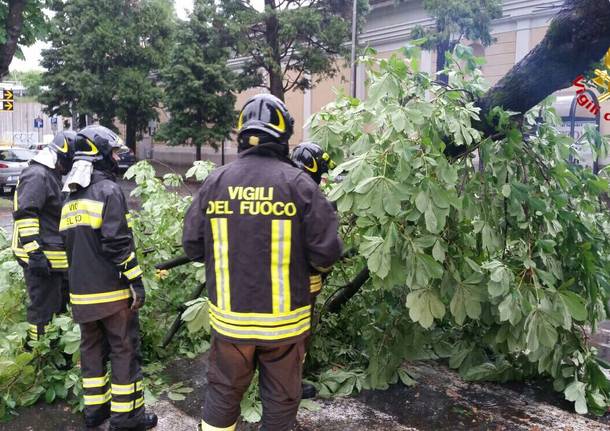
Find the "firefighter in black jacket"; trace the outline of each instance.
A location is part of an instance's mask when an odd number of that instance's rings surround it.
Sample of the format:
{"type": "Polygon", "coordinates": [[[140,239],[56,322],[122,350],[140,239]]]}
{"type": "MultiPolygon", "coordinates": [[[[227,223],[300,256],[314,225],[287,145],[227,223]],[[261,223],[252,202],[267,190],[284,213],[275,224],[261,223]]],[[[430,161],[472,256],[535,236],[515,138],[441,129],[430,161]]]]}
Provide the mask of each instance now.
{"type": "Polygon", "coordinates": [[[201,426],[203,430],[234,430],[239,414],[240,400],[247,389],[257,366],[260,374],[260,393],[263,404],[262,431],[286,431],[293,428],[301,395],[302,364],[305,351],[304,340],[309,333],[311,324],[309,283],[310,265],[326,272],[340,256],[342,245],[337,233],[338,225],[334,211],[311,178],[292,165],[288,157],[288,141],[293,131],[293,121],[282,101],[270,95],[259,95],[250,99],[241,111],[238,124],[239,156],[237,160],[215,171],[207,177],[186,214],[183,241],[185,252],[192,260],[205,261],[211,324],[213,331],[207,389],[201,426]]]}
{"type": "Polygon", "coordinates": [[[49,324],[54,314],[65,312],[66,296],[63,292],[65,272],[69,268],[62,238],[58,230],[63,198],[61,192],[61,177],[70,170],[73,153],[75,132],[60,132],[50,144],[38,152],[22,173],[14,197],[14,224],[12,246],[13,253],[23,268],[29,297],[27,309],[27,319],[29,323],[28,339],[36,340],[49,329],[49,324]]]}
{"type": "Polygon", "coordinates": [[[127,203],[115,177],[118,155],[127,149],[116,134],[103,126],[89,126],[78,133],[73,167],[66,181],[65,190],[71,192],[62,207],[60,229],[65,236],[69,262],[70,299],[74,320],[81,325],[81,368],[83,380],[85,412],[85,422],[88,427],[98,426],[110,416],[110,430],[143,430],[153,428],[157,422],[156,415],[145,413],[140,362],[138,309],[144,304],[145,294],[130,226],[127,203]],[[111,364],[111,374],[106,369],[108,358],[111,364]]]}

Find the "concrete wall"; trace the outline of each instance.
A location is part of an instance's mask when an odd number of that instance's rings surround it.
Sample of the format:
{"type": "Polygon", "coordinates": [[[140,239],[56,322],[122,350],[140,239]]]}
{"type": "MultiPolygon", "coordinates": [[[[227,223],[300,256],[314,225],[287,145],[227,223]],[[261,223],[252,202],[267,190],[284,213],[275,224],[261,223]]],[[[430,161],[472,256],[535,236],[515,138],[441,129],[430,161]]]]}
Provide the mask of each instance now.
{"type": "MultiPolygon", "coordinates": [[[[34,145],[41,141],[46,142],[52,139],[53,133],[51,125],[50,117],[42,112],[43,106],[38,103],[26,101],[20,98],[16,98],[14,105],[14,111],[0,111],[0,144],[7,145],[34,145]],[[42,131],[34,128],[34,118],[39,116],[43,119],[43,127],[42,131]]],[[[63,120],[60,116],[58,119],[58,130],[63,130],[63,120]]]]}

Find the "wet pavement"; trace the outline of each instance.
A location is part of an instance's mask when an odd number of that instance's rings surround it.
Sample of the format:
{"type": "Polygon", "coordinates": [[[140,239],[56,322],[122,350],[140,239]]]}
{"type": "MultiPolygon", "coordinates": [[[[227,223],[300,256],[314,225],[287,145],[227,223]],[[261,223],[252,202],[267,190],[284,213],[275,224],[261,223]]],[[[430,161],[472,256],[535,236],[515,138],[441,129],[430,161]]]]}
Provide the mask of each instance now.
{"type": "MultiPolygon", "coordinates": [[[[299,431],[458,431],[463,430],[526,431],[593,431],[610,430],[610,418],[597,418],[581,416],[572,412],[570,405],[543,383],[502,385],[487,383],[470,383],[462,381],[455,372],[436,362],[417,362],[404,365],[409,372],[417,378],[418,384],[413,388],[395,384],[385,391],[364,391],[357,396],[316,401],[320,408],[316,411],[300,410],[298,415],[299,431]]],[[[183,401],[173,401],[163,398],[150,408],[160,416],[158,431],[194,431],[201,414],[202,401],[206,382],[207,354],[192,360],[179,360],[168,367],[170,383],[181,381],[195,390],[183,401]]],[[[50,405],[40,403],[35,406],[21,411],[21,415],[8,423],[0,424],[0,431],[74,431],[82,429],[81,418],[62,403],[50,405]]],[[[237,431],[253,431],[257,429],[257,425],[239,422],[237,431]]],[[[94,431],[107,431],[107,423],[94,431]]]]}

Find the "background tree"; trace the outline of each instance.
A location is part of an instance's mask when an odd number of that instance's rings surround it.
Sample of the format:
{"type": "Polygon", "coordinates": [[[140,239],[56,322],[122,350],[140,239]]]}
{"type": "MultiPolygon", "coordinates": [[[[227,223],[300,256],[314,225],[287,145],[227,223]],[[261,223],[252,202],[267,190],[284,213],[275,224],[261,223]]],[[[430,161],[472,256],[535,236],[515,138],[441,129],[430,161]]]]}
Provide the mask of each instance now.
{"type": "MultiPolygon", "coordinates": [[[[312,87],[315,82],[335,75],[338,71],[337,58],[346,53],[347,48],[344,44],[350,37],[350,20],[348,11],[351,10],[351,2],[312,0],[264,0],[265,10],[261,12],[252,7],[249,1],[235,0],[222,1],[222,13],[231,25],[230,31],[234,39],[234,48],[237,55],[244,57],[241,76],[251,78],[251,84],[266,88],[274,95],[283,100],[286,92],[295,89],[304,90],[312,87]]],[[[362,12],[368,8],[368,0],[359,0],[362,12]]]]}
{"type": "Polygon", "coordinates": [[[21,50],[21,46],[28,46],[44,36],[48,28],[43,9],[47,3],[47,0],[0,0],[0,79],[4,78],[8,73],[9,67],[14,56],[24,59],[21,50]]]}
{"type": "Polygon", "coordinates": [[[195,0],[194,7],[190,20],[179,24],[176,37],[176,43],[171,51],[167,67],[163,70],[161,78],[165,88],[164,106],[172,113],[169,121],[160,127],[159,137],[174,145],[194,145],[196,149],[196,159],[201,160],[201,147],[206,144],[217,148],[217,143],[229,136],[234,125],[235,115],[234,109],[235,101],[234,91],[238,85],[237,75],[228,67],[227,63],[230,57],[230,51],[221,31],[227,24],[217,12],[217,6],[213,0],[195,0]]]}
{"type": "MultiPolygon", "coordinates": [[[[418,25],[413,32],[414,38],[427,37],[427,42],[423,45],[424,49],[436,51],[436,71],[444,70],[446,59],[444,53],[453,51],[454,47],[464,38],[473,41],[479,41],[485,46],[489,46],[493,41],[490,31],[491,21],[502,16],[502,2],[497,0],[424,0],[424,7],[428,14],[435,19],[435,27],[427,28],[418,25]]],[[[441,74],[438,79],[446,84],[448,80],[447,75],[441,74]]]]}
{"type": "Polygon", "coordinates": [[[42,72],[35,70],[28,71],[15,71],[11,72],[8,76],[10,80],[20,82],[26,89],[27,95],[28,97],[37,98],[41,94],[42,78],[42,72]]]}
{"type": "Polygon", "coordinates": [[[40,98],[50,114],[71,115],[76,112],[90,114],[102,124],[112,127],[116,118],[126,125],[126,143],[130,148],[135,149],[137,133],[145,128],[148,121],[157,115],[155,109],[161,97],[161,91],[156,84],[156,73],[163,65],[168,50],[173,24],[173,3],[168,0],[110,0],[102,2],[91,0],[77,0],[68,3],[58,2],[54,4],[55,17],[51,20],[54,27],[49,38],[53,46],[42,53],[42,64],[48,70],[44,75],[44,82],[49,88],[40,98]]]}

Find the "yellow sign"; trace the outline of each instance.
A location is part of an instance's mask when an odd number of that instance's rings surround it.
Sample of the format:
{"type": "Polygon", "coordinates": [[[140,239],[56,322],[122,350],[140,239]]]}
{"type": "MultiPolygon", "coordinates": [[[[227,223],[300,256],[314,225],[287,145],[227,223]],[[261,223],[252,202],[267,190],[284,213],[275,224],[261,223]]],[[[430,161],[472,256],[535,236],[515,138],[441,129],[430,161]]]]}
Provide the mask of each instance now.
{"type": "Polygon", "coordinates": [[[2,90],[3,97],[2,98],[2,99],[7,100],[14,100],[14,94],[12,90],[2,90]]]}
{"type": "Polygon", "coordinates": [[[0,108],[0,110],[5,111],[13,111],[14,109],[14,102],[12,101],[2,101],[0,108]]]}
{"type": "Polygon", "coordinates": [[[593,80],[593,82],[598,88],[600,95],[598,99],[600,103],[610,99],[610,77],[609,73],[610,69],[610,48],[606,54],[604,58],[604,65],[606,70],[595,69],[594,73],[596,76],[593,80]]]}

